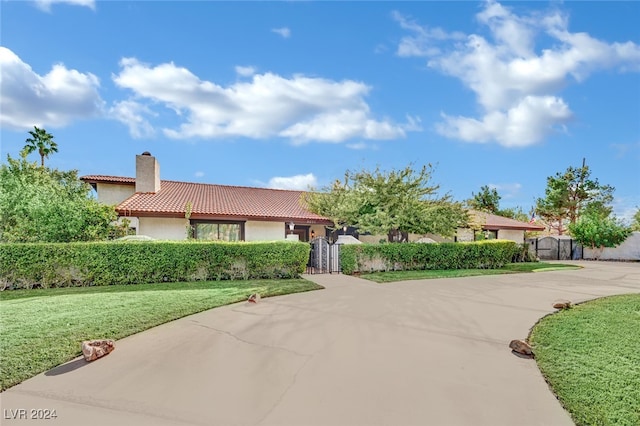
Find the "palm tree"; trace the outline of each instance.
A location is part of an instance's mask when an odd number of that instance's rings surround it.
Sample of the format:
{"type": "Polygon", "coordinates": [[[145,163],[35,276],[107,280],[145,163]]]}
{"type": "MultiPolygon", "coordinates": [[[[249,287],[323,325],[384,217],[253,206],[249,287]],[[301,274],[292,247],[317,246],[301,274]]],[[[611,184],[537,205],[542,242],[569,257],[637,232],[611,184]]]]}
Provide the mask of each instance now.
{"type": "Polygon", "coordinates": [[[22,151],[27,155],[37,150],[41,158],[41,166],[44,167],[44,159],[54,152],[58,152],[58,148],[57,144],[53,139],[53,135],[48,133],[45,129],[41,129],[35,126],[34,125],[34,130],[27,132],[32,136],[25,140],[26,144],[22,151]]]}

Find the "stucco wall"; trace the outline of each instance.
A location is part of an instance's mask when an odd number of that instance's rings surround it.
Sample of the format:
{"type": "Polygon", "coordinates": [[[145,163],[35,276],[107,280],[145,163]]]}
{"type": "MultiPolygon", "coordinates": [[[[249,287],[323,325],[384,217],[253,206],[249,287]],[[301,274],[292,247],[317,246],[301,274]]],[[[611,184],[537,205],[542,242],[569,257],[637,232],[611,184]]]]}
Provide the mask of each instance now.
{"type": "Polygon", "coordinates": [[[187,220],[183,218],[163,218],[139,217],[138,235],[144,235],[161,240],[186,240],[186,230],[187,220]]]}
{"type": "Polygon", "coordinates": [[[524,230],[498,230],[497,237],[498,239],[515,241],[516,243],[520,244],[524,243],[524,230]]]}
{"type": "Polygon", "coordinates": [[[285,240],[285,226],[284,222],[247,221],[245,224],[245,241],[270,241],[285,240]]]}
{"type": "Polygon", "coordinates": [[[97,193],[98,201],[104,204],[109,205],[116,205],[120,203],[134,194],[134,189],[135,189],[133,185],[123,185],[111,184],[97,183],[97,193]]]}
{"type": "Polygon", "coordinates": [[[458,243],[459,242],[465,242],[474,241],[474,232],[472,229],[466,228],[458,228],[456,235],[458,243]]]}
{"type": "Polygon", "coordinates": [[[604,248],[601,254],[599,249],[593,249],[585,247],[583,253],[583,258],[586,259],[615,260],[627,260],[640,261],[640,232],[636,231],[620,245],[614,248],[604,248]]]}

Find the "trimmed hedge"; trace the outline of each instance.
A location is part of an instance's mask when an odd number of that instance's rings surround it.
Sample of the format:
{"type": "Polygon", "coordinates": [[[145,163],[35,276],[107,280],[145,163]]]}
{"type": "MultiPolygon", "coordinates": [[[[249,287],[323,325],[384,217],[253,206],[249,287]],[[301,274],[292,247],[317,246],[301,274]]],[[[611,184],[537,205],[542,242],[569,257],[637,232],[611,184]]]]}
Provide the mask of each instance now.
{"type": "Polygon", "coordinates": [[[492,269],[501,267],[517,258],[521,251],[521,246],[512,241],[502,240],[487,240],[475,242],[449,243],[401,243],[379,244],[363,244],[343,245],[340,250],[340,262],[343,273],[387,271],[400,270],[439,270],[462,269],[492,269]]]}
{"type": "Polygon", "coordinates": [[[278,278],[293,278],[304,272],[309,257],[310,245],[303,243],[287,242],[235,243],[213,242],[100,242],[96,243],[58,243],[0,244],[0,288],[17,288],[83,286],[95,285],[131,284],[207,280],[278,278]]]}

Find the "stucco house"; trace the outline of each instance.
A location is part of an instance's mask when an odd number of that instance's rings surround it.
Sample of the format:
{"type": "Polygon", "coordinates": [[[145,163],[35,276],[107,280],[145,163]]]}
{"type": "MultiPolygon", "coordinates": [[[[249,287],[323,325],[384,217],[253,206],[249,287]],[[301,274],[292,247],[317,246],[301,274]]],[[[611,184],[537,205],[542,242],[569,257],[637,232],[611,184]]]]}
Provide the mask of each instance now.
{"type": "MultiPolygon", "coordinates": [[[[471,221],[478,228],[480,228],[485,237],[497,239],[510,240],[520,243],[525,243],[525,231],[533,232],[538,231],[543,231],[546,227],[530,223],[524,222],[484,212],[473,210],[469,210],[469,216],[471,221]]],[[[458,229],[456,241],[474,241],[476,235],[474,229],[458,229]]]]}
{"type": "Polygon", "coordinates": [[[270,241],[290,239],[308,241],[315,236],[325,236],[327,225],[331,225],[331,221],[305,209],[301,203],[303,191],[283,190],[160,180],[160,164],[149,152],[136,156],[136,177],[90,175],[80,178],[96,189],[98,201],[116,206],[116,210],[121,218],[127,218],[137,234],[165,240],[185,240],[190,226],[194,238],[202,240],[247,241],[270,241]]]}

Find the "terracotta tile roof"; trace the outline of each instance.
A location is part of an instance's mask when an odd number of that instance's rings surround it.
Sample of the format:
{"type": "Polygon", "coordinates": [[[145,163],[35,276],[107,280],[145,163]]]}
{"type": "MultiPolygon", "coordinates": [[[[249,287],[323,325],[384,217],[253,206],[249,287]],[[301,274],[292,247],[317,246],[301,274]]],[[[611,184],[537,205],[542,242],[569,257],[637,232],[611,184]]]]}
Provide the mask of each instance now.
{"type": "Polygon", "coordinates": [[[545,227],[500,216],[484,212],[473,210],[469,211],[472,220],[474,220],[481,224],[483,229],[490,230],[507,229],[533,231],[541,231],[545,229],[545,227]]]}
{"type": "MultiPolygon", "coordinates": [[[[161,190],[156,193],[136,193],[117,206],[117,210],[121,215],[140,216],[157,216],[184,217],[187,203],[191,201],[192,207],[191,219],[197,219],[232,218],[266,220],[295,220],[307,223],[331,223],[327,219],[304,209],[300,202],[303,191],[279,190],[272,189],[170,181],[161,180],[161,190]]],[[[106,182],[129,182],[112,180],[106,182]]]]}
{"type": "Polygon", "coordinates": [[[135,185],[135,178],[131,177],[108,176],[106,175],[88,175],[86,176],[82,176],[80,179],[88,183],[107,183],[124,184],[128,184],[135,185]]]}

